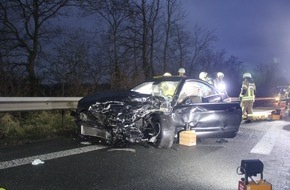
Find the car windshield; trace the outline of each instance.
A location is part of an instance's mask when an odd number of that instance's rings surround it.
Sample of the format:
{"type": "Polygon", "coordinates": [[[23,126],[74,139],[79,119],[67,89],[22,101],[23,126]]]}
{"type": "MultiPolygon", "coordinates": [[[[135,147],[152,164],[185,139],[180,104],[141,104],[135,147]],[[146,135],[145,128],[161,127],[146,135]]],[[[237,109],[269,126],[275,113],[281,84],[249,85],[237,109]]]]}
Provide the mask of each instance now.
{"type": "Polygon", "coordinates": [[[153,87],[153,95],[156,96],[169,97],[167,96],[173,97],[175,93],[177,87],[179,83],[179,81],[162,81],[157,83],[157,82],[153,84],[152,89],[153,87]]]}
{"type": "Polygon", "coordinates": [[[130,90],[140,93],[149,95],[151,94],[155,96],[164,96],[162,97],[169,96],[173,96],[175,93],[175,91],[179,83],[179,81],[155,81],[156,82],[152,81],[148,82],[144,82],[130,90]]]}
{"type": "Polygon", "coordinates": [[[132,91],[144,94],[152,94],[153,90],[153,81],[149,81],[151,82],[146,82],[142,83],[131,89],[131,91],[132,91]]]}

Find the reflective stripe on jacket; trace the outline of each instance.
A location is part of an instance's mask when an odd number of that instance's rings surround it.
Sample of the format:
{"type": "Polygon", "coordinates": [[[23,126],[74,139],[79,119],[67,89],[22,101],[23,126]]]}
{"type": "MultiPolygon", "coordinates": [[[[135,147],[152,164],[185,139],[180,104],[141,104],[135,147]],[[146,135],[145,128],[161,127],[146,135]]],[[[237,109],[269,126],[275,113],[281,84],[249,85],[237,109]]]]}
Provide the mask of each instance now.
{"type": "Polygon", "coordinates": [[[255,94],[256,88],[255,83],[252,83],[247,80],[243,81],[243,82],[241,90],[240,97],[242,101],[255,101],[255,94]]]}

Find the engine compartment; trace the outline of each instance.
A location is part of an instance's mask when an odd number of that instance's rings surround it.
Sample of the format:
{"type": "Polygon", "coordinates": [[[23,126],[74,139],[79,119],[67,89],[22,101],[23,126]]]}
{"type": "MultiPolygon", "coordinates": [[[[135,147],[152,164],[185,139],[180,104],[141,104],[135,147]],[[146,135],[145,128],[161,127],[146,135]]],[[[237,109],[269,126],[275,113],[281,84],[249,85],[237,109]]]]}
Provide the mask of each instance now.
{"type": "Polygon", "coordinates": [[[158,119],[160,114],[169,114],[170,110],[172,110],[168,101],[161,97],[151,96],[146,97],[129,97],[122,101],[118,100],[105,101],[103,102],[99,101],[89,107],[87,113],[83,113],[83,112],[79,114],[79,120],[83,122],[90,123],[90,127],[96,128],[98,133],[101,134],[101,130],[103,135],[94,135],[106,140],[108,144],[115,145],[123,144],[128,142],[132,143],[149,142],[154,143],[159,133],[160,127],[158,124],[158,119]]]}

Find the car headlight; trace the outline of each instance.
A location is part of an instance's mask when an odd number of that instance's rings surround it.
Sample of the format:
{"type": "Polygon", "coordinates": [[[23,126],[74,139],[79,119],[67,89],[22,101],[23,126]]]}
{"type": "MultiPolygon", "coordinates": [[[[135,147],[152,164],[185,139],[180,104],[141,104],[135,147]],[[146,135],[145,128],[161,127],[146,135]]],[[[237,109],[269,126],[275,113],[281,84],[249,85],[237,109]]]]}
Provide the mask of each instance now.
{"type": "Polygon", "coordinates": [[[86,115],[84,112],[81,112],[79,116],[80,120],[85,121],[89,120],[88,119],[87,113],[86,115]]]}

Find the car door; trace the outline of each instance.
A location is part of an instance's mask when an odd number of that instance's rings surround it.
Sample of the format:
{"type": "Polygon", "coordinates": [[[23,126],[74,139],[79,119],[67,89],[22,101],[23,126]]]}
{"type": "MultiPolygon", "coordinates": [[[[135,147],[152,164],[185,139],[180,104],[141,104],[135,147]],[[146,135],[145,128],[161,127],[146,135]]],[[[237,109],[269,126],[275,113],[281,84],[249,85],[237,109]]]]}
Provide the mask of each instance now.
{"type": "Polygon", "coordinates": [[[188,80],[184,82],[179,94],[176,105],[173,110],[173,119],[177,126],[186,129],[186,128],[196,130],[198,136],[203,137],[208,137],[227,138],[234,137],[239,129],[241,121],[241,110],[240,106],[238,102],[224,102],[221,94],[218,93],[213,86],[200,81],[194,80],[188,80]]]}

